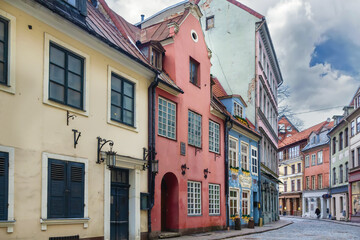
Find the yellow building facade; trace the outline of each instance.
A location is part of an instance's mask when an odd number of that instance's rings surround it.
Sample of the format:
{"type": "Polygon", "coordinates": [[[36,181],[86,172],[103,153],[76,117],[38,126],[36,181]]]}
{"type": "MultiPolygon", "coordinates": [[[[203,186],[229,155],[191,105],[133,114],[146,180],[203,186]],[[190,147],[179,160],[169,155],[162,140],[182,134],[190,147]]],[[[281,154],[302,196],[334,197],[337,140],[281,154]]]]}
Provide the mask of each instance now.
{"type": "MultiPolygon", "coordinates": [[[[156,74],[149,68],[112,47],[35,1],[0,1],[0,18],[7,26],[7,68],[6,82],[0,85],[0,123],[2,124],[0,138],[0,155],[8,165],[6,199],[8,203],[6,218],[0,221],[0,239],[47,239],[51,237],[79,235],[79,239],[110,239],[112,214],[115,195],[113,186],[117,183],[128,188],[128,218],[127,233],[129,239],[140,239],[141,233],[147,232],[147,211],[140,209],[140,193],[147,193],[147,173],[144,169],[143,150],[148,144],[148,89],[156,74]],[[112,97],[115,80],[132,89],[131,99],[132,109],[129,113],[121,110],[119,114],[127,114],[128,118],[123,117],[121,121],[116,121],[117,116],[112,97]],[[97,164],[98,154],[98,137],[113,141],[112,151],[117,152],[115,168],[111,169],[104,163],[97,164]],[[64,103],[59,101],[61,90],[52,90],[58,85],[59,67],[55,71],[56,63],[61,57],[55,57],[56,51],[67,59],[68,63],[65,69],[67,85],[64,103]],[[70,74],[80,69],[78,75],[73,75],[82,79],[81,90],[78,95],[72,92],[70,74]],[[58,173],[56,166],[67,176],[65,182],[56,179],[58,173]],[[55,191],[64,188],[65,195],[57,196],[55,191]],[[78,197],[71,194],[77,191],[78,197]]],[[[101,150],[100,158],[106,157],[105,152],[111,149],[108,141],[101,150]]]]}

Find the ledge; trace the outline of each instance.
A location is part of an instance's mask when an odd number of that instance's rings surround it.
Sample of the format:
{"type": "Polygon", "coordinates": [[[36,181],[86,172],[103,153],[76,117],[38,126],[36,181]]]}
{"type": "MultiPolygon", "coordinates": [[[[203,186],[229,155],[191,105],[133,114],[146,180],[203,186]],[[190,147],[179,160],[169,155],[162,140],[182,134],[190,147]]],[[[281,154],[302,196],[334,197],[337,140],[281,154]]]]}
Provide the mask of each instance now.
{"type": "Polygon", "coordinates": [[[7,227],[7,231],[8,233],[12,233],[13,231],[13,226],[14,226],[16,221],[14,220],[8,220],[10,221],[5,220],[7,221],[0,221],[0,227],[3,228],[7,227]]]}
{"type": "Polygon", "coordinates": [[[87,228],[88,226],[88,220],[89,222],[90,218],[61,218],[59,219],[40,219],[41,226],[41,230],[45,231],[46,229],[47,231],[47,225],[58,225],[75,224],[84,224],[84,228],[87,228]]]}

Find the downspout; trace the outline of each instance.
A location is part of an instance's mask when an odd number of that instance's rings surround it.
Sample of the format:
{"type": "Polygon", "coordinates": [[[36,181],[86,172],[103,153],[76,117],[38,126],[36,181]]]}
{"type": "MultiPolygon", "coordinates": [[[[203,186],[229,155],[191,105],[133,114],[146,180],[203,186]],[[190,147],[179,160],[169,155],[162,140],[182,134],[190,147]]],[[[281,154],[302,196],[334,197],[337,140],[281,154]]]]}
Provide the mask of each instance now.
{"type": "Polygon", "coordinates": [[[331,169],[331,160],[332,150],[331,146],[332,144],[332,140],[330,136],[328,134],[329,139],[330,137],[329,148],[329,164],[330,162],[329,167],[329,195],[330,199],[329,204],[329,213],[327,214],[331,214],[331,199],[332,201],[331,192],[331,186],[332,188],[331,181],[332,174],[331,169]]]}
{"type": "Polygon", "coordinates": [[[226,206],[226,227],[229,227],[229,174],[228,155],[228,151],[229,133],[230,129],[233,127],[233,123],[228,115],[227,117],[226,115],[225,124],[225,155],[224,153],[225,159],[225,194],[226,200],[225,198],[226,206]],[[230,123],[230,127],[228,127],[228,123],[230,123]]]}
{"type": "Polygon", "coordinates": [[[148,108],[148,167],[148,182],[149,200],[150,200],[148,212],[148,233],[151,233],[151,211],[154,205],[154,193],[155,177],[156,175],[152,173],[152,161],[155,160],[156,153],[155,136],[155,113],[156,107],[155,109],[156,97],[156,88],[158,85],[159,81],[158,77],[160,73],[156,73],[154,80],[150,85],[148,89],[148,103],[149,101],[148,108]]]}
{"type": "Polygon", "coordinates": [[[258,143],[258,158],[259,174],[258,182],[259,196],[260,207],[259,212],[259,226],[260,224],[260,218],[262,218],[262,209],[263,205],[262,200],[261,181],[261,159],[260,161],[261,157],[261,140],[259,140],[258,143]]]}

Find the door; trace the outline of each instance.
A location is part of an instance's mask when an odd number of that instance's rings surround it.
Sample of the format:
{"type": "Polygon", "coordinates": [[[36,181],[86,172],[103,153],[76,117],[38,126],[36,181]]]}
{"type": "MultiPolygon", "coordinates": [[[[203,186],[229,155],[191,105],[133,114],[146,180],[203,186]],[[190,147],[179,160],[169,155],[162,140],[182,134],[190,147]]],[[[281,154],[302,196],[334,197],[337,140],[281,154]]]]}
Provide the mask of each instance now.
{"type": "Polygon", "coordinates": [[[129,186],[130,188],[129,181],[129,174],[128,170],[122,169],[111,169],[111,198],[110,235],[110,240],[127,240],[129,235],[129,186]]]}

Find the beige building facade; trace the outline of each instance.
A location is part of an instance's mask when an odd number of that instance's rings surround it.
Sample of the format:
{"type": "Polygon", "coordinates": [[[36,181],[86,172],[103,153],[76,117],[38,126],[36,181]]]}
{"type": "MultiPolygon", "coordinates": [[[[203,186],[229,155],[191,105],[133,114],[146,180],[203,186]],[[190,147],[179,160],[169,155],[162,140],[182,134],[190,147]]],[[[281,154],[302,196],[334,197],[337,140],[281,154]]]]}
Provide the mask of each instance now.
{"type": "MultiPolygon", "coordinates": [[[[110,224],[115,198],[121,206],[124,202],[128,205],[127,224],[128,239],[140,239],[141,233],[147,231],[147,210],[140,210],[140,193],[147,193],[147,172],[144,168],[143,149],[148,147],[148,87],[156,75],[151,68],[125,53],[120,51],[56,13],[37,1],[10,1],[0,1],[0,19],[5,25],[5,41],[7,54],[5,63],[7,71],[6,81],[0,84],[0,121],[2,125],[0,137],[0,160],[9,165],[6,171],[6,200],[8,204],[4,219],[0,223],[0,239],[47,239],[51,237],[79,235],[80,239],[102,238],[109,239],[114,230],[110,224]],[[115,168],[110,169],[104,161],[97,165],[98,153],[98,137],[113,141],[112,151],[117,152],[115,168]],[[122,83],[121,98],[130,105],[128,112],[114,105],[115,83],[122,83]],[[62,58],[65,58],[65,66],[60,66],[62,58]],[[129,195],[124,198],[121,191],[129,195]],[[116,189],[114,185],[124,187],[116,189]]],[[[99,13],[86,1],[88,6],[86,19],[90,17],[96,17],[99,13]]],[[[105,152],[110,150],[109,142],[101,148],[100,158],[106,157],[105,152]]]]}

